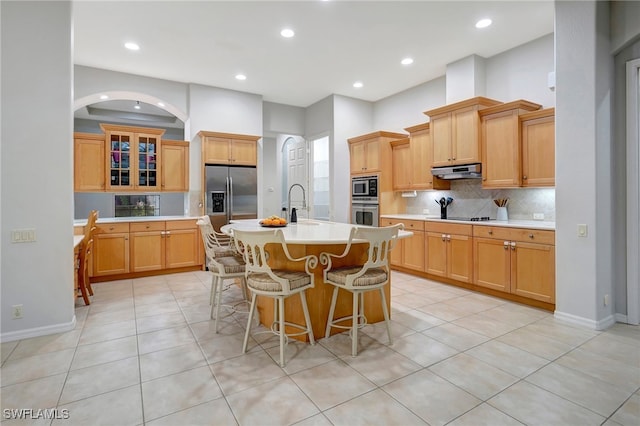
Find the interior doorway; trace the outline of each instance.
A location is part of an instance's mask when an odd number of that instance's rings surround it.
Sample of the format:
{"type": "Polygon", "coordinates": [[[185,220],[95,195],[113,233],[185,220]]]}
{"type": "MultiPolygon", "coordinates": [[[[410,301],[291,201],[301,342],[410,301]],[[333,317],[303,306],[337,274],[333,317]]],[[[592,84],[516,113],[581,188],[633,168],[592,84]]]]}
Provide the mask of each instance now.
{"type": "Polygon", "coordinates": [[[640,58],[627,62],[627,143],[626,147],[627,169],[627,288],[627,323],[636,325],[640,324],[640,267],[638,263],[638,254],[640,250],[640,125],[640,58]]]}

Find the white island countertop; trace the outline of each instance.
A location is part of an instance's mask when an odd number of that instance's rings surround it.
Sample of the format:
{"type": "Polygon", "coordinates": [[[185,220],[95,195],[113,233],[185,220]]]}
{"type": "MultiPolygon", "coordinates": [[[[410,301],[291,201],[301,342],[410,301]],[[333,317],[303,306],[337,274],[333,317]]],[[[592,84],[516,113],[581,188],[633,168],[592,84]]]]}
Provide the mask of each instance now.
{"type": "MultiPolygon", "coordinates": [[[[291,244],[347,244],[351,230],[356,225],[343,223],[315,220],[299,219],[298,223],[290,223],[283,227],[275,228],[264,227],[260,226],[258,219],[250,219],[246,220],[235,220],[221,228],[222,233],[230,233],[233,229],[248,230],[257,230],[282,229],[286,243],[291,244]]],[[[409,231],[400,231],[399,238],[405,238],[414,234],[409,231]]]]}
{"type": "Polygon", "coordinates": [[[452,223],[477,225],[482,226],[495,226],[521,228],[547,230],[555,230],[555,222],[551,222],[532,220],[516,220],[500,221],[496,220],[482,221],[456,220],[450,219],[440,219],[440,216],[431,215],[407,214],[382,214],[380,218],[385,218],[403,220],[403,219],[452,223]]]}

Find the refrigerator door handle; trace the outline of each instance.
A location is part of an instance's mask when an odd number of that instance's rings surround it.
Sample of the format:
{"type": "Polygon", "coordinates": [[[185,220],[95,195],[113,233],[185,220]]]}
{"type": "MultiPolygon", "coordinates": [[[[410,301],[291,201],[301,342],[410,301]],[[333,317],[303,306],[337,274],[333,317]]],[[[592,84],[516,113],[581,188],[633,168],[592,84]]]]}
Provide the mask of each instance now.
{"type": "Polygon", "coordinates": [[[225,179],[225,195],[226,199],[225,201],[226,207],[225,209],[226,223],[229,223],[230,217],[230,187],[229,177],[227,176],[225,179]]]}
{"type": "Polygon", "coordinates": [[[229,178],[230,186],[229,184],[230,189],[229,194],[229,203],[230,207],[229,212],[229,221],[230,221],[234,212],[233,211],[233,180],[231,176],[229,178]]]}

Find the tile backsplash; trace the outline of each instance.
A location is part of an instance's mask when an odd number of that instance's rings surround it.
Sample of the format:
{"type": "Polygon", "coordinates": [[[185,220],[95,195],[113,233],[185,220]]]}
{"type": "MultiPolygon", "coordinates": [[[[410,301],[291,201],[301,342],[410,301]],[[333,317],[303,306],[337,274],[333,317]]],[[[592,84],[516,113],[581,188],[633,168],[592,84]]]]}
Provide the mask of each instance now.
{"type": "Polygon", "coordinates": [[[483,189],[480,179],[451,180],[451,189],[443,191],[426,191],[417,193],[417,198],[406,198],[406,214],[424,214],[423,210],[428,209],[430,215],[440,215],[440,208],[435,201],[443,197],[451,197],[455,200],[448,208],[448,216],[465,217],[488,216],[496,219],[497,207],[492,200],[500,198],[509,198],[507,207],[509,219],[528,220],[533,220],[533,213],[543,213],[544,221],[555,222],[555,188],[525,188],[503,189],[483,189]]]}

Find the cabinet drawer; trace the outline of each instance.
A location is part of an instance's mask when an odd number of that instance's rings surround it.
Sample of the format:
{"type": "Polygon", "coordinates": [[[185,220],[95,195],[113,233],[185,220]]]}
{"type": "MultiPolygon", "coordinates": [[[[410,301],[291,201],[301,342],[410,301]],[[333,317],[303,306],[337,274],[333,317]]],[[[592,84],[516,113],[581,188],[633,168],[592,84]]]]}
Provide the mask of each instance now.
{"type": "Polygon", "coordinates": [[[197,220],[193,219],[195,220],[184,220],[166,221],[166,225],[165,229],[168,230],[174,230],[191,229],[195,229],[199,226],[196,223],[197,220]]]}
{"type": "Polygon", "coordinates": [[[473,237],[489,238],[505,240],[511,240],[512,238],[511,232],[513,228],[502,227],[496,226],[488,226],[481,225],[473,227],[473,237]]]}
{"type": "Polygon", "coordinates": [[[403,223],[405,228],[405,230],[412,231],[424,231],[425,227],[425,223],[424,221],[416,220],[400,220],[395,223],[403,223]]]}
{"type": "Polygon", "coordinates": [[[404,223],[405,221],[399,219],[385,218],[381,218],[380,221],[380,226],[384,226],[384,227],[388,226],[392,226],[397,224],[400,223],[404,223]]]}
{"type": "Polygon", "coordinates": [[[98,233],[129,233],[129,223],[105,223],[103,224],[97,224],[97,228],[95,232],[98,233]]]}
{"type": "Polygon", "coordinates": [[[165,221],[150,221],[148,222],[130,222],[130,232],[135,232],[156,231],[165,231],[165,221]]]}
{"type": "Polygon", "coordinates": [[[427,221],[425,227],[427,232],[432,232],[450,234],[463,235],[472,236],[472,225],[458,224],[454,224],[438,222],[433,222],[427,221]]]}
{"type": "Polygon", "coordinates": [[[530,242],[544,244],[555,245],[555,231],[534,230],[530,229],[512,228],[511,231],[511,240],[523,242],[530,242]]]}

